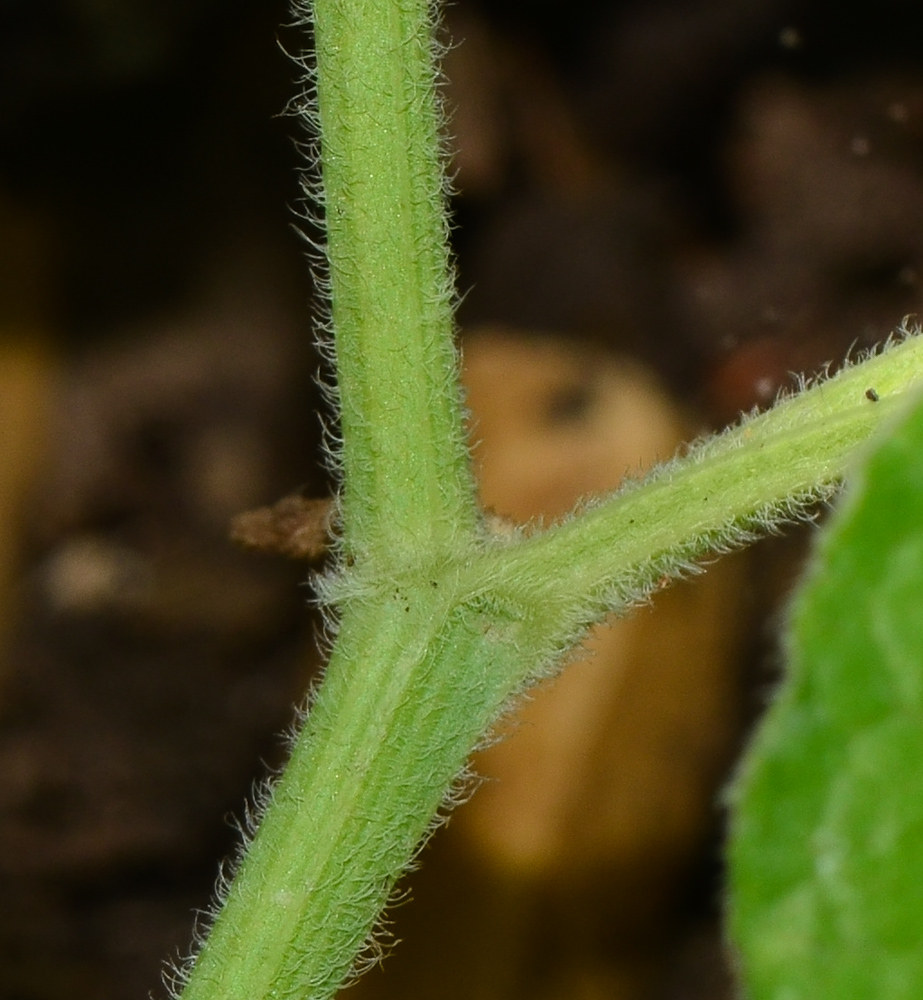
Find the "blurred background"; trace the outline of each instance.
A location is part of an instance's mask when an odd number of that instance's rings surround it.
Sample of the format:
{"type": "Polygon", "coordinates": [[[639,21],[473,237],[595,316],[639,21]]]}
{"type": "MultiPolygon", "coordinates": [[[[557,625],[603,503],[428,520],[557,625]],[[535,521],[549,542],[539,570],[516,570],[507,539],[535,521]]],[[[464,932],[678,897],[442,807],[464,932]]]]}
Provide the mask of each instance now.
{"type": "MultiPolygon", "coordinates": [[[[207,905],[219,860],[234,848],[233,821],[254,781],[283,760],[282,733],[318,664],[306,562],[233,546],[230,519],[288,496],[326,498],[312,341],[312,287],[290,210],[299,203],[295,122],[281,114],[296,88],[286,4],[275,0],[0,0],[0,900],[0,1000],[160,998],[162,960],[187,951],[193,910],[207,905]]],[[[769,402],[795,371],[813,371],[880,340],[921,305],[923,264],[923,71],[916,5],[904,0],[838,5],[809,0],[580,0],[563,9],[549,0],[456,0],[448,12],[447,96],[452,112],[461,343],[483,503],[517,521],[561,516],[586,492],[610,489],[695,435],[769,402]]],[[[432,842],[387,930],[402,944],[352,995],[480,1000],[724,1000],[734,995],[733,968],[721,935],[722,789],[778,670],[775,631],[810,534],[802,527],[663,592],[634,618],[602,628],[550,697],[538,691],[503,742],[478,759],[485,785],[432,842]]]]}

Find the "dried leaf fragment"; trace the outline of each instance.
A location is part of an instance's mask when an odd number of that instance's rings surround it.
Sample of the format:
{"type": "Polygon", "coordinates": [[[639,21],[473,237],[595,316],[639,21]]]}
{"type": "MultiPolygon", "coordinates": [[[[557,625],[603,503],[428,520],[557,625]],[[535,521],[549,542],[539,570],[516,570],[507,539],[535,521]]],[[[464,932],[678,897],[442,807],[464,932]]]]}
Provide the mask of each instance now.
{"type": "Polygon", "coordinates": [[[281,554],[290,558],[314,561],[321,559],[328,549],[331,531],[332,498],[306,498],[294,493],[283,498],[273,505],[238,514],[232,521],[230,535],[232,540],[243,547],[263,552],[281,554]]]}

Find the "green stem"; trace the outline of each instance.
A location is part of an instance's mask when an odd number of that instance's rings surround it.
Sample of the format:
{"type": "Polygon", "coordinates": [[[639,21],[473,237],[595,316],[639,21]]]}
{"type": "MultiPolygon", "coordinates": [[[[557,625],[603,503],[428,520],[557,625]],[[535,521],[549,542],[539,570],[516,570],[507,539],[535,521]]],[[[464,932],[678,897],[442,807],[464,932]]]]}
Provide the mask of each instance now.
{"type": "Polygon", "coordinates": [[[332,996],[350,972],[399,874],[406,868],[470,750],[509,694],[508,678],[517,674],[515,647],[483,615],[466,609],[435,580],[426,581],[426,601],[396,589],[391,597],[348,610],[322,688],[263,821],[202,950],[182,998],[186,1000],[257,1000],[274,997],[325,998],[332,996]]]}
{"type": "Polygon", "coordinates": [[[452,334],[452,300],[442,166],[439,148],[440,109],[436,94],[430,0],[316,0],[314,7],[318,105],[332,313],[342,427],[343,545],[350,559],[415,560],[420,552],[453,551],[460,537],[474,530],[478,514],[465,443],[452,334]]]}
{"type": "Polygon", "coordinates": [[[622,493],[542,535],[448,559],[438,559],[377,580],[363,573],[342,582],[346,605],[340,634],[321,691],[260,829],[193,972],[183,1000],[255,1000],[277,996],[330,998],[351,970],[397,878],[408,865],[470,751],[512,695],[578,637],[579,628],[608,608],[637,600],[660,574],[719,545],[739,544],[747,526],[793,514],[793,502],[823,495],[842,474],[854,449],[889,417],[923,368],[923,338],[914,338],[704,445],[687,458],[656,471],[647,485],[622,493]],[[871,379],[878,388],[879,403],[864,397],[871,379]]]}
{"type": "Polygon", "coordinates": [[[784,514],[791,503],[826,493],[843,471],[850,451],[888,416],[895,398],[923,371],[923,339],[912,340],[724,436],[655,474],[647,486],[626,491],[541,535],[487,545],[481,535],[464,443],[453,347],[428,6],[425,0],[317,0],[315,18],[331,291],[343,432],[343,566],[324,588],[341,610],[339,635],[317,699],[183,992],[183,1000],[327,1000],[347,977],[400,873],[406,869],[471,749],[517,690],[608,607],[624,607],[666,574],[715,545],[737,544],[749,526],[784,514]],[[866,387],[876,388],[880,402],[865,398],[866,387]]]}
{"type": "Polygon", "coordinates": [[[612,609],[630,606],[665,577],[682,574],[692,561],[711,551],[725,551],[804,513],[805,508],[836,489],[856,448],[892,415],[910,389],[919,386],[923,372],[923,338],[916,336],[892,344],[885,351],[777,404],[772,410],[744,420],[739,426],[693,447],[686,458],[659,467],[642,484],[632,484],[607,500],[497,556],[486,556],[483,571],[496,595],[508,593],[512,604],[522,604],[525,588],[541,611],[540,620],[566,633],[612,609]]]}

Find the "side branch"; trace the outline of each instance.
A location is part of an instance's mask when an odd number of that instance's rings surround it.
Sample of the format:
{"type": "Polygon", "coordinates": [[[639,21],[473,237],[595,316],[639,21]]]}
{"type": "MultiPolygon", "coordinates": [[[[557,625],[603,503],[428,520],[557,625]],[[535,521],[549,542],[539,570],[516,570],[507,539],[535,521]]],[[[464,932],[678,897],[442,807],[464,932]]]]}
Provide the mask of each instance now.
{"type": "Polygon", "coordinates": [[[513,545],[489,552],[473,570],[498,597],[505,594],[510,606],[535,609],[536,621],[547,623],[553,647],[610,610],[626,608],[644,599],[665,577],[687,573],[696,559],[739,546],[787,521],[804,517],[811,505],[832,495],[846,472],[856,449],[906,404],[906,397],[923,384],[923,336],[918,334],[888,345],[881,353],[846,368],[725,433],[692,446],[689,454],[655,469],[644,482],[631,483],[609,499],[593,503],[567,521],[513,545]]]}

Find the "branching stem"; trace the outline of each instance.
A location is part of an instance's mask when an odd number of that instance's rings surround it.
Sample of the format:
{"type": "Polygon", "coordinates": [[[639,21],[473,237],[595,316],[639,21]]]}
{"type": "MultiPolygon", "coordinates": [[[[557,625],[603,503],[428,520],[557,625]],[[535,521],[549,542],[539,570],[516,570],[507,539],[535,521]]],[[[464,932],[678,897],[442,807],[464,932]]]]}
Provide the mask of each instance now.
{"type": "Polygon", "coordinates": [[[923,370],[923,338],[911,338],[706,444],[638,484],[544,532],[508,541],[491,541],[480,528],[464,439],[453,342],[430,16],[428,0],[316,0],[314,15],[332,318],[342,414],[342,565],[320,590],[339,612],[339,635],[313,708],[183,992],[183,1000],[328,1000],[351,971],[398,877],[407,868],[472,748],[518,690],[555,664],[591,621],[644,597],[660,578],[681,572],[695,559],[790,517],[833,488],[855,447],[880,425],[923,370]]]}

